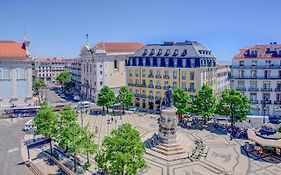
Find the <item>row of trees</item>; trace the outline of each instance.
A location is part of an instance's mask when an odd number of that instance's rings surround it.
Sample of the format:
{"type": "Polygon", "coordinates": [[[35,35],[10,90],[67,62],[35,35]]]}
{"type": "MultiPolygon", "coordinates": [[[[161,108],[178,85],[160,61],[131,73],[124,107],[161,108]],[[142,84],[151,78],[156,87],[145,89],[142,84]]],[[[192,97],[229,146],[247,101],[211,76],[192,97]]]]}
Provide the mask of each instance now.
{"type": "Polygon", "coordinates": [[[87,161],[85,165],[88,166],[90,165],[89,159],[89,155],[94,154],[97,149],[97,145],[94,142],[94,134],[89,131],[88,127],[81,127],[76,123],[78,116],[74,110],[74,109],[69,106],[67,106],[60,111],[60,113],[55,113],[52,107],[48,106],[47,102],[43,102],[39,111],[34,119],[34,123],[36,127],[35,134],[40,134],[50,138],[58,143],[61,147],[66,148],[66,152],[74,155],[76,161],[76,155],[81,153],[87,155],[87,161]]]}
{"type": "Polygon", "coordinates": [[[105,111],[105,106],[108,114],[108,108],[113,105],[115,104],[119,104],[122,105],[123,111],[124,112],[125,107],[128,107],[133,101],[133,94],[125,86],[121,87],[119,91],[119,95],[116,97],[114,92],[107,86],[103,86],[103,87],[98,94],[98,96],[97,105],[103,107],[103,111],[105,111]]]}
{"type": "Polygon", "coordinates": [[[231,116],[231,125],[233,126],[236,121],[240,121],[245,119],[247,114],[249,113],[249,108],[250,106],[248,102],[248,98],[244,95],[234,89],[226,89],[222,94],[218,100],[216,98],[213,93],[213,91],[208,85],[203,85],[201,90],[195,95],[192,101],[186,92],[182,89],[178,88],[174,90],[173,95],[174,106],[178,108],[178,114],[180,117],[180,122],[182,118],[181,116],[189,112],[194,114],[201,115],[204,119],[205,123],[216,114],[227,116],[231,116]]]}
{"type": "Polygon", "coordinates": [[[69,105],[62,109],[59,113],[55,113],[52,107],[48,106],[47,102],[43,102],[37,115],[34,119],[34,123],[36,127],[35,134],[40,134],[51,138],[51,140],[56,142],[60,147],[65,148],[66,152],[74,155],[74,169],[76,172],[76,158],[79,153],[87,156],[87,161],[84,165],[87,169],[90,165],[89,156],[96,154],[95,159],[99,168],[109,174],[116,174],[121,175],[130,174],[137,174],[138,170],[146,166],[144,158],[145,148],[138,131],[129,124],[123,124],[118,129],[114,129],[109,136],[105,137],[99,151],[97,144],[94,143],[94,134],[90,131],[88,127],[82,127],[76,123],[78,115],[75,112],[69,105]]]}

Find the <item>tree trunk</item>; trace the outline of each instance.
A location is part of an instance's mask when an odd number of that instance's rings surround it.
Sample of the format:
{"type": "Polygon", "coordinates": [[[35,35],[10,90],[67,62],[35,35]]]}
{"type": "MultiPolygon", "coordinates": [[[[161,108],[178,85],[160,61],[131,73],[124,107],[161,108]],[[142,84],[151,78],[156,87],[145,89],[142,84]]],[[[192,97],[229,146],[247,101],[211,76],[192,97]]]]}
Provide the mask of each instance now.
{"type": "Polygon", "coordinates": [[[232,113],[231,115],[231,128],[233,128],[234,124],[234,117],[232,113]]]}
{"type": "Polygon", "coordinates": [[[125,106],[123,104],[122,109],[123,107],[123,113],[125,113],[125,106]]]}
{"type": "Polygon", "coordinates": [[[105,107],[103,105],[103,113],[105,111],[105,107]]]}
{"type": "Polygon", "coordinates": [[[106,106],[107,114],[109,113],[108,106],[106,106]]]}
{"type": "Polygon", "coordinates": [[[87,151],[87,161],[89,164],[89,153],[87,151]]]}

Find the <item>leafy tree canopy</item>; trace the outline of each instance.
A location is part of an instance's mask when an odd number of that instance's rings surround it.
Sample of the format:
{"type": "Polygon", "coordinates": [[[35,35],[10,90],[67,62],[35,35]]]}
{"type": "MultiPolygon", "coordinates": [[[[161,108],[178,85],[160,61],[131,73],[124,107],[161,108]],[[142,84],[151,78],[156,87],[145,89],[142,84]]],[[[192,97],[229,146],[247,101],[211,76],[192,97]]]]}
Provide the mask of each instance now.
{"type": "Polygon", "coordinates": [[[112,106],[114,104],[116,97],[115,99],[115,95],[113,91],[107,86],[103,86],[103,87],[98,94],[98,96],[97,105],[102,106],[112,106]]]}
{"type": "Polygon", "coordinates": [[[201,90],[196,94],[192,103],[191,112],[198,115],[201,115],[203,118],[208,119],[214,115],[216,106],[216,99],[214,95],[213,94],[213,90],[207,85],[203,85],[201,90]]]}
{"type": "Polygon", "coordinates": [[[118,100],[121,104],[121,105],[125,106],[129,106],[131,102],[132,104],[133,100],[133,96],[132,92],[129,91],[127,87],[123,86],[120,88],[119,94],[119,98],[118,100]]]}
{"type": "Polygon", "coordinates": [[[189,111],[190,101],[190,99],[188,95],[184,90],[180,88],[176,88],[173,92],[173,104],[178,110],[178,112],[177,113],[181,115],[184,114],[189,111]]]}
{"type": "Polygon", "coordinates": [[[45,86],[44,80],[42,79],[36,79],[33,83],[33,88],[37,91],[41,89],[45,86]]]}
{"type": "Polygon", "coordinates": [[[244,95],[234,89],[227,89],[222,93],[221,98],[217,106],[217,108],[216,113],[221,115],[230,116],[231,116],[231,120],[232,126],[235,122],[244,120],[249,112],[249,109],[250,105],[248,102],[248,98],[244,95]]]}
{"type": "Polygon", "coordinates": [[[145,161],[143,157],[145,151],[144,144],[142,143],[140,135],[138,131],[132,127],[132,125],[127,123],[112,131],[111,135],[108,136],[103,140],[101,152],[96,156],[96,160],[100,168],[107,172],[107,171],[112,174],[125,174],[132,175],[137,174],[138,170],[146,166],[145,161]]]}
{"type": "Polygon", "coordinates": [[[61,72],[59,75],[58,75],[56,79],[60,84],[64,86],[71,81],[71,76],[70,72],[66,71],[61,72]]]}

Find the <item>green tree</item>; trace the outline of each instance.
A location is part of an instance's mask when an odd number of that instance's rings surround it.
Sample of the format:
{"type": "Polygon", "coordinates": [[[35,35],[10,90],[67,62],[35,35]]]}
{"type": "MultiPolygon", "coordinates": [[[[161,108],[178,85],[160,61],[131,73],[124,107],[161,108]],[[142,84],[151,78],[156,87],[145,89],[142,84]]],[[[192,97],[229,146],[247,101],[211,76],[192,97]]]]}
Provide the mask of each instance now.
{"type": "MultiPolygon", "coordinates": [[[[51,138],[56,136],[57,130],[57,118],[56,113],[55,113],[53,108],[48,106],[47,102],[46,101],[42,103],[41,107],[38,112],[34,119],[34,124],[36,129],[35,132],[36,134],[40,134],[51,138]]],[[[52,145],[51,147],[51,154],[52,152],[52,145]]]]}
{"type": "Polygon", "coordinates": [[[57,81],[61,84],[63,88],[71,81],[71,76],[70,72],[66,71],[64,71],[60,73],[56,78],[57,81]]]}
{"type": "Polygon", "coordinates": [[[40,79],[36,79],[33,83],[33,89],[35,90],[36,94],[37,95],[39,100],[39,104],[41,104],[40,90],[44,88],[45,86],[44,80],[39,78],[40,79]]]}
{"type": "Polygon", "coordinates": [[[106,172],[112,174],[125,175],[133,175],[137,174],[138,170],[146,166],[145,161],[143,157],[144,156],[145,148],[138,131],[131,126],[133,125],[126,123],[128,124],[124,124],[117,129],[114,129],[109,136],[105,137],[103,141],[101,151],[97,154],[96,159],[96,163],[97,161],[99,167],[106,172]]]}
{"type": "Polygon", "coordinates": [[[221,115],[230,116],[231,118],[231,124],[232,128],[235,122],[244,120],[249,112],[249,109],[250,105],[248,102],[248,98],[244,95],[234,89],[226,89],[222,94],[219,102],[217,105],[216,113],[221,115]]]}
{"type": "Polygon", "coordinates": [[[184,90],[180,88],[176,88],[173,92],[173,105],[178,109],[177,113],[179,117],[179,121],[181,124],[182,119],[182,115],[186,113],[190,110],[190,99],[188,95],[184,90]]]}
{"type": "Polygon", "coordinates": [[[210,119],[211,116],[212,118],[215,112],[216,104],[216,98],[213,94],[213,90],[207,85],[203,85],[201,90],[196,94],[193,101],[192,100],[191,112],[195,114],[200,115],[204,118],[204,122],[206,125],[206,121],[210,119]]]}
{"type": "Polygon", "coordinates": [[[133,96],[132,92],[129,91],[127,87],[123,86],[120,88],[119,95],[117,101],[119,101],[121,103],[123,110],[123,114],[124,112],[125,105],[127,108],[133,101],[133,96]]]}
{"type": "Polygon", "coordinates": [[[82,151],[85,155],[86,154],[87,158],[87,162],[89,165],[90,161],[89,160],[89,156],[94,154],[96,151],[98,147],[94,142],[95,142],[95,137],[93,133],[88,130],[88,126],[83,128],[82,129],[82,142],[81,140],[82,146],[82,151]]]}
{"type": "Polygon", "coordinates": [[[108,107],[113,105],[115,102],[116,98],[114,92],[107,86],[103,86],[99,93],[98,92],[98,97],[97,104],[98,106],[102,106],[103,108],[103,112],[104,110],[104,106],[106,106],[107,112],[108,114],[108,107]]]}

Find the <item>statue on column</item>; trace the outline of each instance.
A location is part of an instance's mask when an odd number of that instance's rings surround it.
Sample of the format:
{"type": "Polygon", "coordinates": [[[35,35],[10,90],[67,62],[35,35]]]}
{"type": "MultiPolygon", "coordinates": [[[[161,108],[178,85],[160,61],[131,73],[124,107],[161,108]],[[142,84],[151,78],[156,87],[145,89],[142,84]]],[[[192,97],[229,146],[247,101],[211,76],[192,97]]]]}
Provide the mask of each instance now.
{"type": "Polygon", "coordinates": [[[172,95],[173,91],[171,87],[169,85],[169,89],[165,91],[165,96],[164,107],[172,107],[173,106],[172,95]]]}

